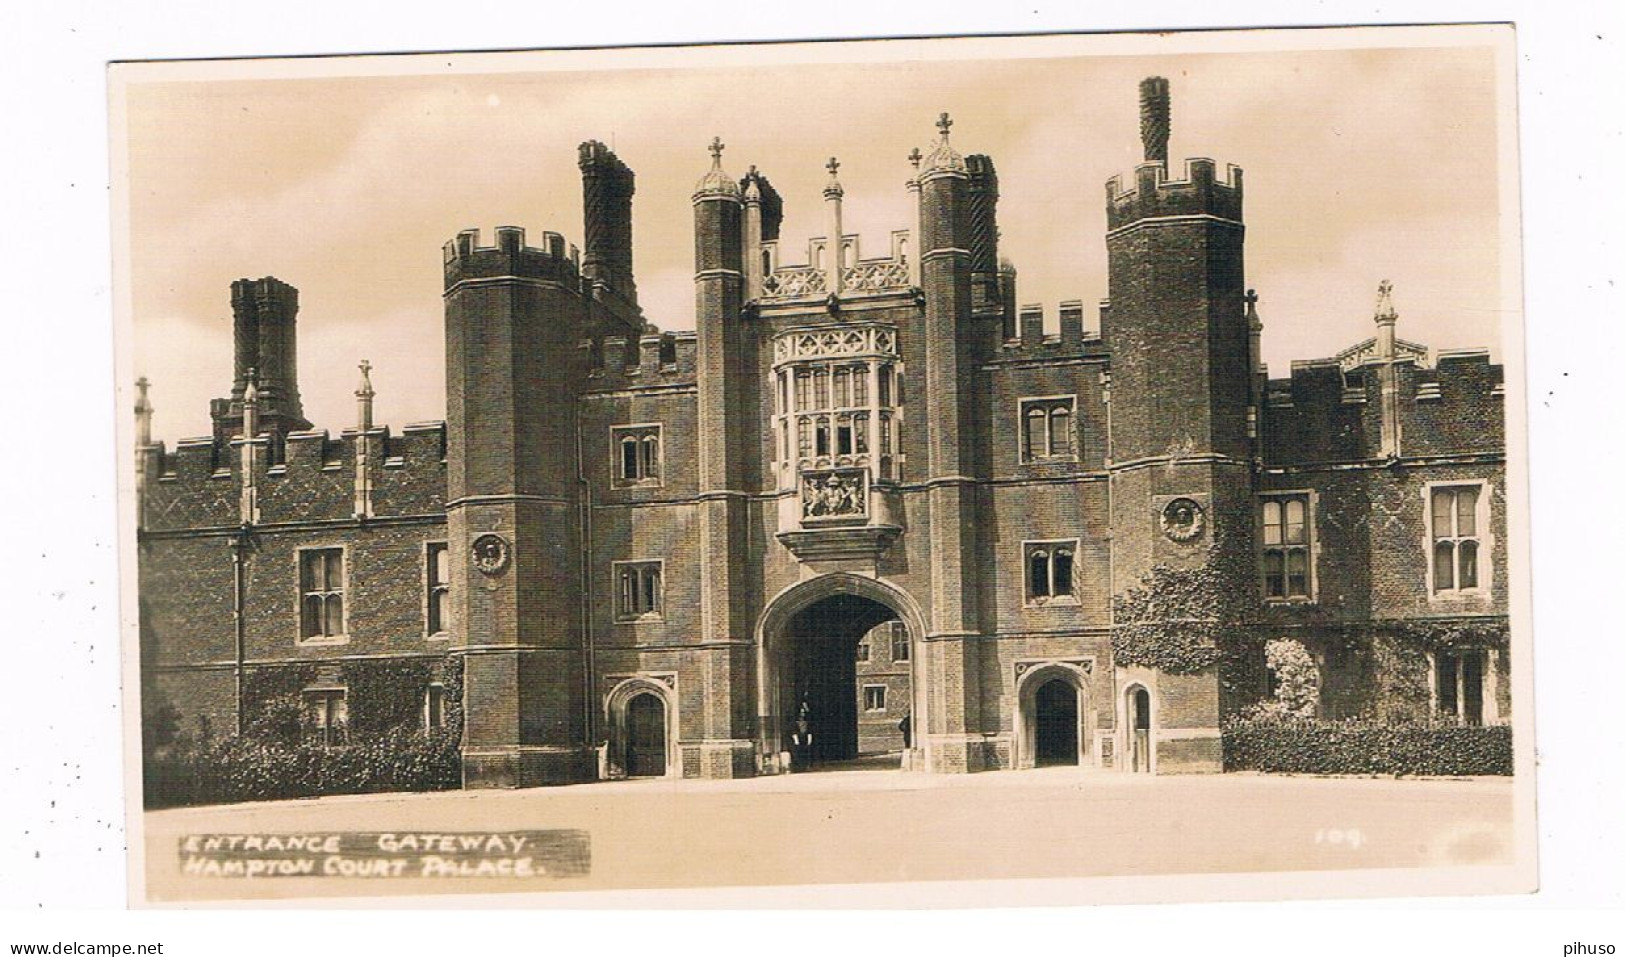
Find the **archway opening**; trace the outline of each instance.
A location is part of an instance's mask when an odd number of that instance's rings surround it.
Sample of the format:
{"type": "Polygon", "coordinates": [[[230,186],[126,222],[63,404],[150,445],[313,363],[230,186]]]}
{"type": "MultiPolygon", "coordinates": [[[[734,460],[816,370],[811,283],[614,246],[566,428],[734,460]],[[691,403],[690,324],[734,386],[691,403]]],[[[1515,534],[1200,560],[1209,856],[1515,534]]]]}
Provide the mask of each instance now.
{"type": "Polygon", "coordinates": [[[773,675],[781,733],[780,749],[790,753],[792,769],[893,768],[900,766],[905,726],[912,704],[912,652],[908,633],[895,610],[878,600],[843,592],[817,600],[792,615],[772,647],[773,675]]]}
{"type": "Polygon", "coordinates": [[[1152,753],[1151,734],[1151,702],[1148,690],[1141,686],[1134,686],[1127,693],[1127,707],[1131,739],[1129,743],[1129,767],[1132,772],[1151,772],[1152,753]]]}
{"type": "Polygon", "coordinates": [[[629,699],[626,710],[626,772],[629,777],[663,777],[667,771],[667,736],[665,703],[653,692],[642,692],[629,699]]]}
{"type": "Polygon", "coordinates": [[[1034,711],[1035,738],[1034,745],[1034,762],[1037,767],[1079,764],[1079,695],[1073,683],[1061,677],[1055,677],[1048,680],[1038,688],[1035,698],[1034,711]]]}

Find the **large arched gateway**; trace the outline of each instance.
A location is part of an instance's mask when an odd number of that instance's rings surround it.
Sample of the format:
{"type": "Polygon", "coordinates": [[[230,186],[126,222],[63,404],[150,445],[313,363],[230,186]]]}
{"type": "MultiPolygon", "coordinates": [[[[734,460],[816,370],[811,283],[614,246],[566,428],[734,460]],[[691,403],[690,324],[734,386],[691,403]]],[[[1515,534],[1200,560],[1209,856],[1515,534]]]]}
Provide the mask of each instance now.
{"type": "MultiPolygon", "coordinates": [[[[763,771],[770,773],[807,769],[856,758],[859,754],[858,717],[864,706],[858,681],[858,644],[875,625],[900,621],[910,647],[922,632],[918,611],[905,593],[879,580],[841,572],[807,580],[784,590],[768,604],[757,629],[759,742],[763,771]]],[[[925,708],[919,706],[926,698],[918,663],[921,655],[902,655],[907,675],[909,745],[903,756],[903,766],[918,766],[923,755],[925,708]]]]}

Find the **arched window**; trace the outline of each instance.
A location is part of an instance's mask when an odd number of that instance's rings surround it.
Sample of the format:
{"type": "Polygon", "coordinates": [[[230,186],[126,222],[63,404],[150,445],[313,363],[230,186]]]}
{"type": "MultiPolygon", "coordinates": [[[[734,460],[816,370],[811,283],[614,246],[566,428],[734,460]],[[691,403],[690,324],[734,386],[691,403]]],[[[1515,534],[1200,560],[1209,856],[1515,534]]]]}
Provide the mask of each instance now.
{"type": "Polygon", "coordinates": [[[617,617],[624,620],[645,617],[659,616],[662,604],[662,563],[658,561],[617,562],[617,617]]]}
{"type": "Polygon", "coordinates": [[[1049,409],[1049,438],[1048,454],[1052,457],[1073,455],[1071,436],[1071,406],[1058,404],[1049,409]]]}
{"type": "Polygon", "coordinates": [[[1024,456],[1028,460],[1047,456],[1046,417],[1044,409],[1036,405],[1028,408],[1025,415],[1024,456]]]}
{"type": "Polygon", "coordinates": [[[661,472],[661,444],[660,427],[656,425],[619,426],[613,429],[616,446],[616,483],[623,485],[642,483],[658,483],[661,472]]]}
{"type": "Polygon", "coordinates": [[[1043,598],[1050,596],[1050,557],[1048,552],[1042,549],[1034,549],[1028,553],[1028,593],[1030,598],[1043,598]]]}
{"type": "Polygon", "coordinates": [[[642,436],[641,443],[641,461],[642,477],[647,478],[658,478],[660,473],[659,466],[659,445],[658,438],[652,434],[642,436]]]}
{"type": "Polygon", "coordinates": [[[1076,540],[1024,543],[1026,586],[1026,598],[1029,603],[1040,603],[1060,599],[1071,601],[1075,594],[1075,566],[1076,540]]]}
{"type": "Polygon", "coordinates": [[[1076,461],[1074,412],[1075,396],[1062,396],[1021,400],[1021,418],[1022,440],[1020,453],[1023,462],[1076,461]]]}
{"type": "Polygon", "coordinates": [[[622,478],[626,480],[634,480],[641,477],[639,470],[640,463],[638,446],[639,440],[634,436],[627,435],[620,439],[622,478]]]}
{"type": "Polygon", "coordinates": [[[1051,563],[1051,594],[1057,596],[1069,596],[1073,594],[1074,567],[1073,554],[1070,548],[1062,547],[1056,547],[1051,563]]]}

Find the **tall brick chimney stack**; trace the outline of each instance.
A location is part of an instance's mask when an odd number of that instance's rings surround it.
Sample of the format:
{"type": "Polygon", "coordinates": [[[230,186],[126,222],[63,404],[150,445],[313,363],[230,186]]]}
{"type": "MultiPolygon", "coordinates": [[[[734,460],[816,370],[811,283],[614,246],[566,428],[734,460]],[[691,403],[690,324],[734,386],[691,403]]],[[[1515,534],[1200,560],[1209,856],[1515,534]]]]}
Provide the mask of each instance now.
{"type": "Polygon", "coordinates": [[[1161,77],[1148,77],[1140,83],[1141,123],[1141,133],[1145,162],[1158,162],[1166,166],[1168,158],[1168,143],[1170,131],[1170,97],[1168,79],[1161,77]]]}
{"type": "Polygon", "coordinates": [[[586,141],[579,146],[579,165],[582,173],[584,222],[584,245],[581,274],[591,280],[602,283],[633,306],[638,303],[634,276],[631,214],[635,183],[634,172],[600,141],[586,141]]]}
{"type": "Polygon", "coordinates": [[[223,443],[244,432],[244,399],[251,376],[258,392],[258,429],[280,436],[312,427],[303,415],[297,380],[297,318],[299,302],[298,289],[269,275],[258,280],[240,279],[232,283],[231,292],[234,332],[234,379],[230,399],[217,401],[212,408],[217,442],[223,443]]]}

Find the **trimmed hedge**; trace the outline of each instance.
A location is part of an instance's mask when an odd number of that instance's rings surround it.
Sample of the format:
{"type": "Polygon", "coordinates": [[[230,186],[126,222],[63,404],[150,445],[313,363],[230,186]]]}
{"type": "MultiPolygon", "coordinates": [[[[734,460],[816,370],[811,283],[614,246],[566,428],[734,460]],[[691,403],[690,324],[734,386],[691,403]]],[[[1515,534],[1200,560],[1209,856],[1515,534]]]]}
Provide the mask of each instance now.
{"type": "Polygon", "coordinates": [[[1225,769],[1318,774],[1382,774],[1452,776],[1475,775],[1511,775],[1513,771],[1511,727],[1504,726],[1475,727],[1415,724],[1379,724],[1366,720],[1331,721],[1322,719],[1257,716],[1232,719],[1221,729],[1225,769]]]}
{"type": "Polygon", "coordinates": [[[461,768],[456,731],[449,729],[430,734],[414,729],[401,728],[338,746],[284,742],[246,737],[232,737],[195,744],[187,742],[159,749],[147,757],[144,769],[144,799],[147,808],[284,799],[339,794],[453,789],[461,786],[461,768]]]}

